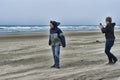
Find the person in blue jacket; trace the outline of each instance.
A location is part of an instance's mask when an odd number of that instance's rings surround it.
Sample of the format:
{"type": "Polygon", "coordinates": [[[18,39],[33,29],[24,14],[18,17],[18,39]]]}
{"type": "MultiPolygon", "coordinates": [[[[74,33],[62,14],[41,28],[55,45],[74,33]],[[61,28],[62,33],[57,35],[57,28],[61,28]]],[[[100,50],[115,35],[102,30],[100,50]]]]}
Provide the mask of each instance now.
{"type": "Polygon", "coordinates": [[[112,23],[112,18],[111,17],[107,17],[106,20],[106,24],[107,24],[105,28],[102,24],[101,22],[100,25],[100,26],[102,33],[105,33],[106,41],[105,48],[105,52],[107,56],[109,61],[108,64],[114,64],[118,61],[117,57],[113,55],[110,51],[112,47],[114,44],[115,38],[114,31],[115,23],[112,23]]]}
{"type": "Polygon", "coordinates": [[[64,34],[63,33],[60,28],[57,27],[60,25],[60,22],[52,21],[50,21],[50,32],[49,41],[49,45],[52,46],[52,49],[54,61],[54,65],[51,66],[51,68],[58,68],[59,70],[60,66],[60,62],[59,58],[60,54],[60,46],[65,47],[66,47],[66,43],[64,34]]]}

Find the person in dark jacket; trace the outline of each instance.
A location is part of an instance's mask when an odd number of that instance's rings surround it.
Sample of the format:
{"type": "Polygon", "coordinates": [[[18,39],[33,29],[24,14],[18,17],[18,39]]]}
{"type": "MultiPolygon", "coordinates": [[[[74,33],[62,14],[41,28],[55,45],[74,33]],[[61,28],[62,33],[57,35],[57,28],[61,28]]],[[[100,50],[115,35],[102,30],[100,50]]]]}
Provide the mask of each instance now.
{"type": "Polygon", "coordinates": [[[114,31],[115,23],[112,23],[112,18],[111,17],[107,17],[106,20],[106,24],[107,24],[105,28],[104,27],[101,22],[100,25],[100,26],[102,33],[105,33],[106,42],[105,47],[105,52],[107,56],[109,61],[108,64],[114,64],[119,60],[116,58],[117,57],[113,55],[110,51],[112,47],[114,44],[115,38],[114,31]]]}
{"type": "Polygon", "coordinates": [[[58,68],[59,70],[60,66],[60,62],[59,58],[60,52],[60,46],[65,47],[66,47],[66,43],[64,34],[63,33],[60,28],[57,27],[60,25],[60,22],[52,21],[50,21],[50,32],[49,41],[49,45],[52,46],[52,49],[54,61],[54,65],[51,66],[51,68],[58,68]]]}

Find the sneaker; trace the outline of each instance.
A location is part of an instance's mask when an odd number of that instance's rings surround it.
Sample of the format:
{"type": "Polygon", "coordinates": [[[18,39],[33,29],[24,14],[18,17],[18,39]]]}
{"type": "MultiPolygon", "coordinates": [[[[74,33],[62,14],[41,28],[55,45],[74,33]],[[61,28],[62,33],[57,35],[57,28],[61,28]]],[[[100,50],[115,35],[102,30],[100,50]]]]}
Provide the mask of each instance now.
{"type": "Polygon", "coordinates": [[[117,59],[115,60],[114,60],[113,64],[114,64],[119,60],[117,59]]]}
{"type": "Polygon", "coordinates": [[[56,69],[60,69],[60,67],[55,67],[56,69]]]}
{"type": "Polygon", "coordinates": [[[53,66],[50,67],[52,68],[56,68],[54,64],[53,66]]]}
{"type": "Polygon", "coordinates": [[[115,63],[111,62],[109,62],[105,65],[113,65],[115,63]]]}

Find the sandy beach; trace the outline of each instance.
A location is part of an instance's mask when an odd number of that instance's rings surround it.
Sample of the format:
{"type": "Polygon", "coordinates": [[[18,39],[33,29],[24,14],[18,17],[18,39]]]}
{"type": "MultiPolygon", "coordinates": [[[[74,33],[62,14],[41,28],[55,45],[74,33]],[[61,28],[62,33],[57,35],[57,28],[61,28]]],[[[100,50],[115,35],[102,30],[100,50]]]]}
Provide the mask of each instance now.
{"type": "MultiPolygon", "coordinates": [[[[106,65],[107,61],[107,58],[104,52],[104,48],[105,42],[104,34],[101,34],[100,30],[96,31],[81,31],[65,32],[67,42],[67,46],[68,47],[64,48],[61,47],[61,69],[51,69],[50,67],[53,63],[51,48],[48,44],[48,33],[34,33],[8,34],[1,34],[0,37],[0,80],[120,80],[120,65],[119,61],[114,65],[106,65]]],[[[116,41],[114,47],[113,46],[112,51],[120,60],[120,30],[119,30],[115,32],[116,37],[116,41]]]]}

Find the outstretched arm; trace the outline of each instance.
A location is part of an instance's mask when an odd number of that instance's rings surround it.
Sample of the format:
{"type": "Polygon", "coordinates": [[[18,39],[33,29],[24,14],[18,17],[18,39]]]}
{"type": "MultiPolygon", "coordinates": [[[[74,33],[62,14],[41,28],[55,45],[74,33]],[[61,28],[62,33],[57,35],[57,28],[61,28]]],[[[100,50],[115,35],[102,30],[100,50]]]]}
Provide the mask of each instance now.
{"type": "Polygon", "coordinates": [[[100,26],[99,26],[102,32],[102,33],[106,33],[108,29],[108,27],[107,25],[104,29],[104,25],[103,27],[102,23],[100,23],[100,26]]]}

